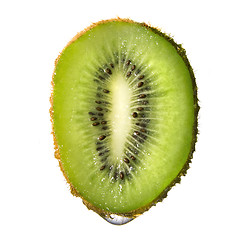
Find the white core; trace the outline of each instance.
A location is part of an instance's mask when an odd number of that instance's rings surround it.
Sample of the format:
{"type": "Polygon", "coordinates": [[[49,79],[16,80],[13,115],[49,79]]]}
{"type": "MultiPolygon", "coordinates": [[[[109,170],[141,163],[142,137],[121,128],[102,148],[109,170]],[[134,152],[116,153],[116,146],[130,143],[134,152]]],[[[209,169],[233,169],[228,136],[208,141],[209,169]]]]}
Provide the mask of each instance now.
{"type": "Polygon", "coordinates": [[[118,161],[122,158],[124,149],[124,143],[126,142],[126,138],[129,133],[131,129],[131,113],[130,109],[131,95],[131,91],[127,82],[125,78],[120,74],[114,76],[114,80],[111,87],[112,101],[112,110],[110,114],[111,124],[111,128],[112,132],[111,135],[112,149],[113,159],[117,159],[115,160],[118,161]]]}

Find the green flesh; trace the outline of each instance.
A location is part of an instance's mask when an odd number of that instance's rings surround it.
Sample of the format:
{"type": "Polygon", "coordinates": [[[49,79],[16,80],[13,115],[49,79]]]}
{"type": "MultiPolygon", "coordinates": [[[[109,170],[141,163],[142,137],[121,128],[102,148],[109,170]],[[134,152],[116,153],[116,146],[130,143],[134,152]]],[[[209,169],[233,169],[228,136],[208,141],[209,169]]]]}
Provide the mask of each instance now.
{"type": "Polygon", "coordinates": [[[114,213],[127,213],[143,207],[154,201],[177,176],[188,159],[192,147],[194,122],[194,96],[191,76],[188,68],[174,46],[162,36],[140,24],[117,21],[100,24],[86,32],[64,49],[57,63],[54,77],[53,106],[53,125],[55,138],[58,145],[63,169],[66,176],[81,197],[98,209],[114,213]],[[137,107],[143,107],[144,111],[138,111],[137,107]],[[91,126],[95,122],[99,122],[99,126],[91,126]],[[99,136],[106,136],[104,140],[99,140],[99,136]],[[143,86],[138,87],[138,82],[143,82],[143,86]],[[146,98],[141,98],[139,94],[145,94],[146,98]],[[139,115],[133,118],[134,111],[139,115]],[[98,104],[94,101],[108,102],[98,104]],[[111,74],[107,73],[107,68],[111,70],[111,74]],[[126,76],[130,70],[132,76],[126,76]],[[99,106],[103,111],[95,110],[99,106]],[[143,79],[139,80],[140,75],[144,75],[143,79]],[[137,66],[131,72],[133,65],[137,66]],[[105,125],[108,129],[102,130],[105,125]],[[97,120],[90,119],[95,116],[97,120]],[[103,92],[109,89],[109,93],[103,92]],[[129,163],[123,160],[128,159],[129,163]],[[106,124],[101,123],[106,120],[106,124]]]}

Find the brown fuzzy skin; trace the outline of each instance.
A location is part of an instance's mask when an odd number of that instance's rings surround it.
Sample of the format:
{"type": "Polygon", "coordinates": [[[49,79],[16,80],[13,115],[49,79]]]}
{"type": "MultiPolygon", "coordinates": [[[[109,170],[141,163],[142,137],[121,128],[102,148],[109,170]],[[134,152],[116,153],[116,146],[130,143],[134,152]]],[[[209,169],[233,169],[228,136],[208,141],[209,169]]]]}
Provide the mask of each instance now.
{"type": "Polygon", "coordinates": [[[62,172],[66,180],[69,185],[72,194],[77,197],[81,197],[83,202],[87,207],[89,209],[94,211],[103,217],[110,217],[111,214],[115,214],[119,216],[122,216],[131,218],[135,218],[151,208],[153,206],[160,202],[167,197],[168,192],[176,183],[180,183],[181,177],[186,175],[188,169],[195,150],[195,145],[197,140],[198,128],[198,115],[199,109],[197,94],[197,89],[196,82],[193,70],[187,58],[185,49],[183,49],[181,45],[176,44],[172,38],[164,33],[163,34],[160,30],[145,23],[139,23],[129,19],[123,19],[118,17],[107,20],[103,20],[92,24],[81,32],[77,33],[61,52],[55,61],[55,67],[54,72],[52,76],[52,90],[50,100],[51,106],[49,111],[52,124],[52,131],[54,144],[55,154],[55,158],[59,161],[59,165],[62,172]],[[81,196],[71,183],[63,169],[59,148],[54,131],[53,110],[53,99],[54,79],[56,66],[61,55],[65,48],[67,47],[88,31],[98,25],[113,21],[117,21],[138,24],[149,29],[160,36],[165,38],[168,42],[172,44],[185,63],[189,71],[192,81],[193,90],[194,98],[194,116],[195,116],[193,129],[192,134],[192,139],[191,148],[186,161],[183,167],[179,173],[176,177],[165,189],[157,198],[147,205],[135,210],[125,213],[119,213],[109,212],[105,210],[98,208],[90,203],[81,196]]]}

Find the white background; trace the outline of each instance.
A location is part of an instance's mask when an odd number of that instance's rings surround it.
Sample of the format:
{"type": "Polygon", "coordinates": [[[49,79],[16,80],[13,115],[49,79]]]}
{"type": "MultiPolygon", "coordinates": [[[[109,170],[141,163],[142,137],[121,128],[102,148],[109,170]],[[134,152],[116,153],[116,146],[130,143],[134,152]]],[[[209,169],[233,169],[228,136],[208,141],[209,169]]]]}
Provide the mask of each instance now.
{"type": "Polygon", "coordinates": [[[240,58],[239,1],[203,1],[155,1],[151,0],[143,1],[74,1],[70,0],[64,1],[35,1],[0,1],[0,113],[0,239],[95,239],[137,239],[142,238],[190,240],[194,239],[240,239],[240,198],[239,194],[240,172],[240,113],[240,58]],[[133,221],[123,226],[111,225],[83,205],[81,200],[72,196],[54,157],[49,112],[49,98],[51,90],[51,79],[55,59],[66,44],[74,35],[92,23],[117,16],[130,18],[136,21],[149,23],[174,37],[175,41],[183,44],[195,73],[199,90],[199,96],[201,109],[199,115],[199,134],[193,161],[186,177],[182,178],[182,183],[171,190],[167,199],[133,221]]]}

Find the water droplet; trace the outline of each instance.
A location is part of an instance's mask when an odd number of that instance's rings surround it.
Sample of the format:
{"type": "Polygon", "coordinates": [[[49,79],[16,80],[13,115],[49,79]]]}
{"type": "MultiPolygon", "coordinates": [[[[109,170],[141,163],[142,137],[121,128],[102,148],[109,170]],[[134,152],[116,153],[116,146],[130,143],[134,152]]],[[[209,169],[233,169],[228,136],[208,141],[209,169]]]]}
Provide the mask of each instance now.
{"type": "Polygon", "coordinates": [[[133,220],[135,218],[120,216],[115,214],[111,214],[108,218],[108,216],[103,217],[105,220],[112,224],[117,225],[122,225],[127,223],[133,220]]]}

